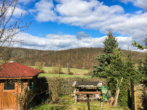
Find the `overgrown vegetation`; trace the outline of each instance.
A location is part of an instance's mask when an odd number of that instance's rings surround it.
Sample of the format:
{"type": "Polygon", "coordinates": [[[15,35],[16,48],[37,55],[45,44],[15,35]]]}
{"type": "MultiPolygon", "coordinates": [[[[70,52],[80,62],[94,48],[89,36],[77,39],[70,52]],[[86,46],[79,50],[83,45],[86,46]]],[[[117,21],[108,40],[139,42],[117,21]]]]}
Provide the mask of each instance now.
{"type": "Polygon", "coordinates": [[[73,82],[76,81],[82,81],[80,80],[85,81],[103,81],[103,84],[106,85],[107,85],[107,83],[106,79],[92,78],[61,78],[57,77],[59,78],[46,78],[46,79],[48,83],[49,92],[50,100],[55,101],[60,97],[58,96],[65,95],[71,95],[73,92],[74,88],[72,86],[73,82]]]}
{"type": "MultiPolygon", "coordinates": [[[[87,102],[79,102],[76,104],[75,105],[75,101],[73,97],[67,95],[63,95],[61,96],[60,96],[58,100],[56,102],[48,104],[44,104],[39,106],[34,107],[33,110],[87,110],[87,102]]],[[[96,101],[91,101],[90,104],[90,110],[101,110],[100,107],[100,103],[99,103],[96,101]]],[[[125,110],[124,108],[120,107],[115,108],[110,106],[108,106],[104,101],[103,106],[103,110],[125,110]]]]}
{"type": "MultiPolygon", "coordinates": [[[[54,103],[58,102],[58,101],[60,97],[61,96],[65,95],[67,96],[71,96],[73,94],[73,90],[76,89],[72,87],[74,81],[83,81],[81,80],[86,81],[103,81],[104,85],[107,85],[107,79],[101,78],[103,79],[95,78],[77,78],[79,77],[68,78],[54,77],[56,78],[48,77],[50,78],[41,77],[40,79],[40,76],[37,80],[37,90],[36,95],[34,99],[34,100],[37,105],[51,103],[49,104],[54,103]]],[[[67,101],[69,101],[68,99],[67,101]]]]}

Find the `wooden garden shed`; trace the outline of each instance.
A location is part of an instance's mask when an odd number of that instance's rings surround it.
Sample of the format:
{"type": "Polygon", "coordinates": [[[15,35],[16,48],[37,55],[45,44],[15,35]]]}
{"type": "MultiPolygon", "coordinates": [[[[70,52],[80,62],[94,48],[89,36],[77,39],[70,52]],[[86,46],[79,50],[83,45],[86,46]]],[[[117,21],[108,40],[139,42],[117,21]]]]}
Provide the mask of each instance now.
{"type": "Polygon", "coordinates": [[[11,61],[11,62],[6,63],[5,65],[1,65],[0,68],[1,69],[0,72],[0,110],[20,110],[20,106],[17,100],[19,100],[16,98],[16,94],[22,94],[24,93],[24,89],[29,89],[32,87],[29,85],[33,83],[32,94],[35,94],[36,90],[37,75],[42,71],[40,71],[30,67],[28,67],[24,65],[14,62],[11,61]],[[19,83],[15,81],[19,79],[20,82],[21,80],[21,85],[20,87],[19,83]]]}

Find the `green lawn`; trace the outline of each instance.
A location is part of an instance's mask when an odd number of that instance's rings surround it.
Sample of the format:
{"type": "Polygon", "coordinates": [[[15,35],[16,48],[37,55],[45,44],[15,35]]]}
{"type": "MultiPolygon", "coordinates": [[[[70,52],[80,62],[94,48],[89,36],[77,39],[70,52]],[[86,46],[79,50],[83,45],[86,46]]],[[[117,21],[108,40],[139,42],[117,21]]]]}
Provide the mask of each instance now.
{"type": "Polygon", "coordinates": [[[74,77],[78,77],[87,78],[91,78],[91,76],[87,76],[79,75],[72,75],[58,74],[48,74],[42,73],[38,75],[40,76],[38,77],[60,77],[65,78],[74,77]]]}
{"type": "MultiPolygon", "coordinates": [[[[70,68],[70,71],[75,74],[81,74],[81,75],[89,72],[91,70],[82,69],[70,68]]],[[[54,67],[43,67],[43,69],[47,74],[47,72],[52,70],[54,67]]],[[[67,72],[67,68],[62,68],[62,72],[66,73],[67,72]]],[[[34,66],[30,66],[34,68],[36,67],[34,66]]]]}
{"type": "MultiPolygon", "coordinates": [[[[77,102],[77,104],[75,104],[75,102],[74,97],[68,96],[67,95],[65,96],[60,97],[58,101],[55,103],[49,104],[45,104],[38,106],[34,107],[33,110],[87,110],[87,103],[85,102],[77,102]]],[[[100,107],[100,103],[99,103],[96,101],[91,101],[90,104],[90,110],[101,110],[100,107]]],[[[108,106],[104,101],[103,103],[103,110],[125,110],[122,108],[116,107],[116,108],[108,106]]]]}

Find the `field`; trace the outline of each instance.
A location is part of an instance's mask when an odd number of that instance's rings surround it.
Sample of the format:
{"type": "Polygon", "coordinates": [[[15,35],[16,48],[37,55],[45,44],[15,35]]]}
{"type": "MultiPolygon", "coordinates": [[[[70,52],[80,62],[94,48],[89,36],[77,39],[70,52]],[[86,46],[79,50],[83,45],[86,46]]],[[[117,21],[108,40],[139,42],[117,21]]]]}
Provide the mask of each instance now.
{"type": "MultiPolygon", "coordinates": [[[[89,72],[91,70],[83,69],[70,68],[70,70],[72,73],[77,74],[84,75],[84,74],[89,72]]],[[[54,67],[43,67],[43,69],[45,72],[46,73],[52,70],[53,70],[54,67]]],[[[67,72],[67,68],[62,68],[62,72],[66,73],[67,72]]],[[[31,66],[31,67],[35,68],[35,66],[31,66]]]]}
{"type": "Polygon", "coordinates": [[[38,75],[40,76],[38,77],[60,77],[64,78],[75,77],[87,78],[91,78],[91,76],[77,75],[72,75],[58,74],[48,74],[42,73],[38,75]]]}
{"type": "MultiPolygon", "coordinates": [[[[74,74],[73,75],[61,74],[49,74],[49,71],[51,71],[56,67],[43,67],[43,69],[45,73],[43,73],[39,74],[39,77],[60,77],[64,78],[71,77],[77,77],[90,78],[91,76],[90,75],[88,76],[84,75],[87,74],[90,70],[79,69],[71,68],[70,67],[70,71],[74,74]]],[[[62,68],[62,72],[65,73],[67,72],[67,68],[62,68]]],[[[34,68],[36,67],[34,66],[30,66],[34,68]]]]}
{"type": "MultiPolygon", "coordinates": [[[[68,96],[63,96],[61,97],[60,97],[58,101],[48,104],[44,104],[33,108],[33,110],[87,110],[87,104],[86,100],[85,102],[77,102],[77,104],[75,104],[75,102],[74,97],[68,96]]],[[[92,101],[91,103],[90,101],[90,110],[101,110],[100,107],[100,103],[96,101],[92,101]]],[[[124,110],[123,108],[117,107],[116,108],[108,106],[104,101],[103,103],[103,110],[124,110]]]]}

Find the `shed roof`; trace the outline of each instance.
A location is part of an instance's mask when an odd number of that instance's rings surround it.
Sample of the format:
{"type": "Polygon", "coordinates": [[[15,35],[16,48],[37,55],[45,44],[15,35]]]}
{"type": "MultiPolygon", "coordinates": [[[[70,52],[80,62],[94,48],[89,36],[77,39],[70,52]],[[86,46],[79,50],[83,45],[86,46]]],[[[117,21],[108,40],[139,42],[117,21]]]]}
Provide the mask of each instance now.
{"type": "Polygon", "coordinates": [[[73,85],[71,86],[76,87],[101,87],[103,84],[103,82],[99,81],[94,81],[96,82],[91,81],[93,82],[89,81],[74,81],[73,85]]]}
{"type": "Polygon", "coordinates": [[[32,77],[40,73],[42,71],[29,67],[28,67],[24,65],[14,62],[9,62],[4,65],[0,65],[0,78],[19,78],[32,77]]]}

